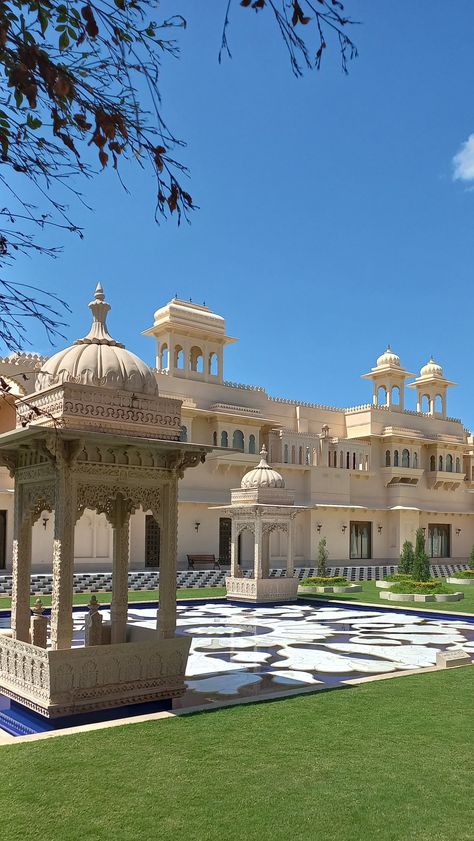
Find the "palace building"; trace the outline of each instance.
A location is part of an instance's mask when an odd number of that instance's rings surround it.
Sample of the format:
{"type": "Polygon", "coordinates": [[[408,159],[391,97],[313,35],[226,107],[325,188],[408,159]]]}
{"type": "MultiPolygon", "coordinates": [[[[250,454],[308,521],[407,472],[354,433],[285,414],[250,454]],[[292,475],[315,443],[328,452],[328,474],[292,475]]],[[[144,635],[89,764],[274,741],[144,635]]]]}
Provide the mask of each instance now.
{"type": "MultiPolygon", "coordinates": [[[[155,312],[152,326],[144,333],[156,342],[156,380],[160,397],[181,402],[181,441],[213,448],[205,462],[186,472],[179,484],[178,555],[180,569],[187,568],[187,554],[209,554],[230,564],[231,522],[225,511],[232,490],[240,487],[242,476],[257,465],[263,444],[267,449],[269,463],[281,473],[299,511],[294,523],[292,552],[295,565],[312,566],[320,538],[326,537],[331,565],[397,562],[404,540],[414,540],[417,527],[425,530],[427,552],[432,558],[465,561],[474,542],[474,440],[459,419],[448,417],[447,394],[453,384],[431,357],[417,377],[402,367],[400,359],[389,347],[363,377],[371,383],[370,403],[345,409],[269,396],[264,388],[228,382],[224,378],[225,346],[237,340],[226,335],[225,320],[207,307],[175,299],[155,312]],[[405,409],[405,388],[415,389],[417,411],[405,409]]],[[[63,358],[59,353],[48,359],[30,353],[0,358],[0,374],[11,389],[0,408],[0,434],[15,428],[15,401],[20,401],[23,417],[28,418],[28,395],[67,378],[74,382],[74,372],[62,368],[71,364],[71,353],[63,358]]],[[[113,531],[105,515],[86,508],[77,524],[75,534],[75,563],[78,570],[107,570],[113,563],[113,531]]],[[[130,569],[160,566],[161,527],[151,513],[139,510],[130,517],[130,569]]],[[[0,566],[9,571],[12,561],[14,483],[6,467],[0,467],[0,566]]],[[[46,573],[51,571],[55,514],[44,510],[33,528],[33,570],[46,573]]],[[[287,533],[277,529],[269,535],[269,561],[272,568],[285,564],[287,556],[287,533]]],[[[252,532],[243,530],[238,543],[239,563],[249,567],[254,551],[252,532]]],[[[103,382],[111,387],[121,353],[110,354],[110,371],[104,354],[103,382]]],[[[132,374],[138,380],[144,375],[138,363],[132,374]]],[[[130,399],[133,405],[134,385],[130,381],[130,399]]],[[[133,447],[129,448],[130,465],[134,463],[133,447]]]]}

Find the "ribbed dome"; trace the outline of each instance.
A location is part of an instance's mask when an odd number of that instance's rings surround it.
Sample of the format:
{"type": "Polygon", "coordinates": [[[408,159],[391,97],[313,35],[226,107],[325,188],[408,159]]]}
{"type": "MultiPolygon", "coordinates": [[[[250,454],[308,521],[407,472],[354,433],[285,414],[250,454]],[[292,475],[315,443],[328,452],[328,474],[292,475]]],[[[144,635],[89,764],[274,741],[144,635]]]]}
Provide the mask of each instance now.
{"type": "Polygon", "coordinates": [[[123,344],[116,342],[107,331],[106,318],[110,305],[106,302],[102,286],[98,283],[95,293],[94,300],[88,305],[93,315],[93,322],[87,336],[77,341],[71,346],[53,355],[43,366],[36,379],[36,390],[39,391],[64,382],[71,382],[151,395],[158,395],[158,388],[155,376],[146,363],[125,348],[123,344]]]}
{"type": "Polygon", "coordinates": [[[442,367],[438,363],[437,364],[431,356],[429,360],[421,369],[420,372],[420,377],[431,377],[433,376],[442,377],[444,376],[442,367]]]}
{"type": "Polygon", "coordinates": [[[378,358],[376,363],[377,367],[380,367],[388,365],[399,367],[401,365],[399,356],[392,351],[390,345],[389,345],[384,353],[378,358]]]}
{"type": "Polygon", "coordinates": [[[264,445],[260,453],[261,459],[257,467],[246,473],[242,479],[241,484],[241,489],[264,488],[285,488],[285,483],[283,477],[269,466],[267,460],[267,451],[264,445]]]}

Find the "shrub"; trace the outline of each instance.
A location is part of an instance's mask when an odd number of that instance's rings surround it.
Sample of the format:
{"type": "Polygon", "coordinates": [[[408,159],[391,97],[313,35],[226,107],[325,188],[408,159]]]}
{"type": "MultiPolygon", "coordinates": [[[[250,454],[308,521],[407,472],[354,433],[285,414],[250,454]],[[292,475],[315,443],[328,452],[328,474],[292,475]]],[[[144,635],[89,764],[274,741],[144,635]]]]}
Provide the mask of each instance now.
{"type": "Polygon", "coordinates": [[[413,577],[416,581],[426,581],[430,579],[430,569],[429,560],[425,550],[425,539],[423,529],[419,528],[416,533],[416,541],[414,555],[414,560],[412,573],[413,577]]]}
{"type": "Polygon", "coordinates": [[[460,579],[470,579],[474,578],[474,569],[468,569],[462,571],[453,573],[452,577],[460,579]]]}
{"type": "Polygon", "coordinates": [[[327,563],[329,556],[327,545],[326,538],[322,538],[319,542],[318,546],[317,563],[317,572],[318,576],[326,577],[328,573],[327,570],[327,563]]]}
{"type": "Polygon", "coordinates": [[[474,546],[473,544],[469,558],[470,563],[470,567],[474,568],[474,546]]]}
{"type": "Polygon", "coordinates": [[[310,577],[302,580],[300,583],[301,586],[344,586],[349,583],[344,577],[340,576],[319,576],[310,577]]]}
{"type": "Polygon", "coordinates": [[[411,575],[413,571],[414,559],[414,554],[413,545],[410,541],[406,540],[403,545],[402,552],[400,556],[399,573],[411,575]]]}
{"type": "Polygon", "coordinates": [[[413,580],[413,576],[410,574],[399,573],[395,573],[395,574],[387,576],[385,580],[390,581],[396,582],[409,581],[413,580]]]}
{"type": "Polygon", "coordinates": [[[426,581],[401,582],[395,584],[390,588],[390,592],[402,594],[417,593],[434,594],[448,594],[454,592],[453,589],[447,586],[440,581],[434,580],[426,581]]]}

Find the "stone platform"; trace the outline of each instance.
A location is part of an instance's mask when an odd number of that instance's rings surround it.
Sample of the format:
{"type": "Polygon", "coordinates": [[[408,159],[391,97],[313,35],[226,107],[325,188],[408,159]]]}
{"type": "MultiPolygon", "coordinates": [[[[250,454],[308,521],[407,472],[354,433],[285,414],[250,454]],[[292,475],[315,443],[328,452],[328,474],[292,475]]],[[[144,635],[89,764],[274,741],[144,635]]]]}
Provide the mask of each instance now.
{"type": "Polygon", "coordinates": [[[11,699],[48,718],[53,718],[128,705],[182,697],[185,690],[184,678],[191,639],[185,636],[159,640],[156,633],[145,640],[109,645],[100,645],[69,649],[44,649],[0,634],[0,691],[11,699]]]}
{"type": "Polygon", "coordinates": [[[298,580],[296,577],[290,578],[281,577],[277,578],[265,578],[226,577],[225,582],[228,600],[236,600],[254,603],[273,602],[292,602],[297,600],[298,580]]]}

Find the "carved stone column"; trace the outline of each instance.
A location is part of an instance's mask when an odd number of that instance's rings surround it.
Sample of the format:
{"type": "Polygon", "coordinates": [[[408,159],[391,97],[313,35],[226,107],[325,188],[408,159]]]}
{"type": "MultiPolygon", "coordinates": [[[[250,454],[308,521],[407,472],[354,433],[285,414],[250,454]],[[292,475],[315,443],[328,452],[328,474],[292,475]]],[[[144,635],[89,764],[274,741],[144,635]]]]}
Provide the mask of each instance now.
{"type": "Polygon", "coordinates": [[[51,627],[51,644],[53,649],[65,649],[71,647],[73,628],[72,612],[73,596],[74,550],[74,532],[77,513],[76,492],[76,486],[70,468],[64,460],[58,456],[55,481],[55,516],[53,550],[53,571],[52,594],[51,627]]]}
{"type": "Polygon", "coordinates": [[[288,523],[287,553],[287,566],[286,577],[292,578],[294,574],[294,520],[291,516],[288,523]]]}
{"type": "Polygon", "coordinates": [[[231,556],[230,577],[238,577],[240,573],[238,562],[238,537],[237,533],[236,522],[232,516],[231,523],[231,556]]]}
{"type": "Polygon", "coordinates": [[[261,518],[257,515],[255,518],[255,528],[254,551],[254,579],[260,579],[263,577],[262,560],[262,547],[263,539],[261,518]]]}
{"type": "Polygon", "coordinates": [[[159,610],[157,626],[159,631],[159,636],[164,639],[174,637],[176,628],[176,585],[177,563],[177,532],[178,514],[177,477],[173,477],[163,488],[161,497],[162,523],[162,540],[160,556],[159,597],[159,610]]]}
{"type": "Polygon", "coordinates": [[[128,606],[128,575],[129,553],[129,522],[130,516],[123,497],[119,495],[115,501],[113,541],[113,564],[112,587],[111,620],[111,643],[124,643],[126,638],[126,629],[128,606]]]}
{"type": "Polygon", "coordinates": [[[99,611],[100,605],[95,595],[92,595],[88,606],[89,608],[89,613],[85,618],[85,646],[102,645],[102,616],[99,611]]]}
{"type": "Polygon", "coordinates": [[[24,489],[21,484],[17,483],[14,502],[14,525],[12,571],[12,593],[11,626],[14,638],[23,641],[28,642],[30,638],[30,587],[31,565],[31,542],[32,534],[31,519],[28,512],[24,512],[24,489]]]}
{"type": "Polygon", "coordinates": [[[43,613],[43,604],[40,598],[37,598],[32,613],[30,624],[30,639],[32,644],[42,648],[47,648],[47,640],[48,618],[43,613]]]}
{"type": "Polygon", "coordinates": [[[269,577],[270,563],[270,545],[271,533],[268,523],[267,526],[263,528],[262,541],[262,577],[267,578],[269,577]]]}

